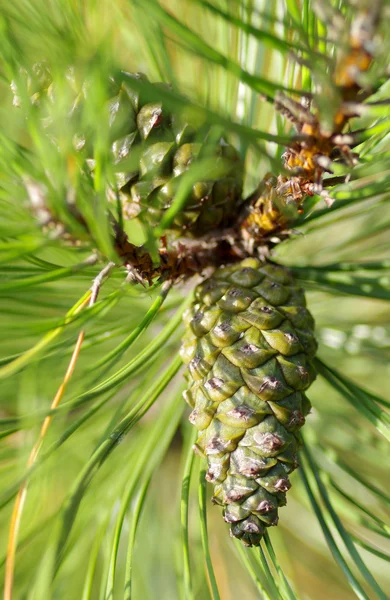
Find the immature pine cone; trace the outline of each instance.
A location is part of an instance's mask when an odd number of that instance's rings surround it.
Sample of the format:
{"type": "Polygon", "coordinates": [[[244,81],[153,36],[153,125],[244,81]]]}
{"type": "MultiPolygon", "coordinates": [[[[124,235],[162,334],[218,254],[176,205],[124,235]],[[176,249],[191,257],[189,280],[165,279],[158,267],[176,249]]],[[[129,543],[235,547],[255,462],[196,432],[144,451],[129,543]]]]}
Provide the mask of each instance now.
{"type": "MultiPolygon", "coordinates": [[[[217,228],[234,225],[233,218],[242,202],[243,165],[237,150],[222,138],[215,139],[211,126],[197,122],[182,110],[172,113],[159,99],[161,90],[170,86],[159,83],[153,84],[156,94],[156,101],[151,102],[134,90],[134,83],[148,82],[146,75],[123,72],[106,84],[110,87],[110,98],[107,108],[110,141],[117,182],[117,187],[125,218],[137,217],[142,221],[153,226],[157,226],[171,205],[185,174],[196,161],[205,159],[202,176],[191,184],[184,207],[176,215],[169,228],[183,235],[201,236],[217,228]]],[[[77,149],[85,156],[90,168],[94,170],[93,132],[84,131],[83,112],[95,90],[88,80],[79,82],[73,69],[69,69],[63,78],[67,82],[69,97],[68,125],[78,132],[74,141],[77,149]]],[[[36,63],[33,74],[27,77],[27,86],[32,104],[41,104],[45,127],[52,138],[50,127],[58,98],[58,92],[47,63],[36,63]]],[[[21,106],[17,88],[14,83],[15,105],[21,106]]],[[[113,199],[116,203],[116,193],[112,192],[113,199]]]]}
{"type": "Polygon", "coordinates": [[[286,492],[291,486],[287,475],[297,467],[298,432],[310,409],[310,403],[304,392],[316,377],[312,362],[317,346],[313,331],[314,320],[305,306],[305,297],[286,268],[251,258],[233,266],[221,268],[210,278],[198,286],[195,293],[196,301],[184,316],[187,329],[181,352],[183,360],[188,366],[190,386],[184,395],[192,410],[189,420],[201,432],[194,449],[208,458],[207,480],[215,484],[213,501],[223,506],[224,520],[231,524],[231,534],[250,546],[259,544],[267,526],[276,525],[278,521],[278,507],[286,504],[286,492]]]}

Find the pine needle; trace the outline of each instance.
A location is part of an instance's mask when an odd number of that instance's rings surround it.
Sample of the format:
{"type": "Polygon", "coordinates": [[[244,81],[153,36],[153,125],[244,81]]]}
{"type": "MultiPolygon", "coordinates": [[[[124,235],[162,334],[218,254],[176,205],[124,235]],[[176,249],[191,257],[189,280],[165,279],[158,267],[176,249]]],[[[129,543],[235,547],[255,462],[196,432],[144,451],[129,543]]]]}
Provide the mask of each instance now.
{"type": "MultiPolygon", "coordinates": [[[[8,541],[5,575],[4,592],[4,600],[12,600],[13,594],[13,589],[17,540],[19,530],[27,495],[28,483],[26,480],[20,487],[15,501],[11,517],[8,541]]],[[[78,335],[76,343],[64,377],[50,406],[51,410],[57,409],[62,399],[68,384],[73,375],[85,336],[85,332],[83,329],[78,335]]],[[[90,308],[96,302],[100,287],[105,277],[113,267],[115,263],[109,263],[99,274],[94,281],[93,286],[82,303],[78,305],[77,312],[81,311],[87,304],[90,308]]],[[[47,432],[53,417],[49,415],[43,421],[38,438],[31,451],[27,463],[27,470],[33,466],[37,459],[45,438],[47,432]]]]}

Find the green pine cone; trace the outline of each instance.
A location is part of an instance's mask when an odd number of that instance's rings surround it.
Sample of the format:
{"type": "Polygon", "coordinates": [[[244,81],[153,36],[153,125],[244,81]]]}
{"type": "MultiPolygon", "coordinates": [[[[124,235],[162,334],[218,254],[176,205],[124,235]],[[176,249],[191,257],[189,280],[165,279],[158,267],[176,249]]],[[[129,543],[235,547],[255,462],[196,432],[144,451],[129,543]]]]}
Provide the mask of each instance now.
{"type": "MultiPolygon", "coordinates": [[[[185,234],[200,236],[215,228],[230,226],[242,201],[243,166],[237,151],[222,138],[213,140],[210,128],[184,113],[172,114],[159,102],[149,102],[134,90],[134,80],[148,81],[145,75],[122,72],[119,77],[110,81],[110,99],[107,110],[114,167],[125,219],[137,217],[142,221],[156,227],[172,202],[183,178],[191,165],[201,162],[201,178],[190,182],[184,207],[176,215],[169,228],[185,234]]],[[[74,143],[78,151],[83,152],[92,171],[94,167],[93,148],[90,142],[91,135],[82,129],[82,104],[87,103],[93,91],[87,82],[77,82],[74,72],[70,70],[67,79],[71,93],[71,105],[68,116],[77,132],[74,143]]],[[[47,109],[56,102],[56,92],[46,63],[40,63],[35,66],[35,78],[29,77],[27,86],[31,101],[37,104],[46,102],[47,109]]],[[[156,82],[154,86],[157,91],[168,86],[156,82]]],[[[50,116],[45,116],[45,127],[50,129],[50,116]]],[[[111,189],[112,200],[116,203],[116,192],[111,189]]],[[[15,104],[19,103],[16,89],[15,104]]]]}
{"type": "Polygon", "coordinates": [[[310,409],[310,403],[304,392],[316,377],[312,361],[317,348],[313,318],[305,306],[305,296],[287,269],[251,257],[238,264],[218,269],[214,275],[198,286],[195,294],[196,300],[184,317],[187,328],[181,351],[182,359],[188,366],[190,386],[184,395],[192,410],[189,420],[199,430],[200,434],[194,449],[207,458],[208,464],[207,480],[215,484],[213,501],[222,506],[225,521],[231,524],[231,534],[250,546],[259,544],[267,526],[276,525],[278,521],[278,507],[286,504],[286,493],[291,485],[288,476],[297,466],[298,433],[310,409]]]}

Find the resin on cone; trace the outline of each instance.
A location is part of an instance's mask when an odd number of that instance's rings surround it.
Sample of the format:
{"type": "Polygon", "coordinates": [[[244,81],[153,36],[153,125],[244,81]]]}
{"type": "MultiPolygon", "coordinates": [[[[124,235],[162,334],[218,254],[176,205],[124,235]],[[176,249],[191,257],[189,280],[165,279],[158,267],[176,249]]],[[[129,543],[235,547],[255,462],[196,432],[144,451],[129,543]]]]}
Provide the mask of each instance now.
{"type": "Polygon", "coordinates": [[[215,485],[213,502],[222,506],[225,521],[231,524],[231,534],[250,546],[259,544],[266,528],[278,523],[278,508],[286,504],[286,493],[290,487],[289,475],[297,466],[297,452],[299,445],[299,432],[310,409],[310,403],[304,392],[316,377],[312,362],[317,346],[314,335],[314,321],[306,307],[304,294],[286,268],[249,257],[240,263],[219,269],[196,289],[194,305],[184,314],[187,330],[180,355],[188,366],[189,387],[184,397],[192,409],[190,421],[200,432],[194,449],[207,458],[208,464],[207,480],[215,485]]]}

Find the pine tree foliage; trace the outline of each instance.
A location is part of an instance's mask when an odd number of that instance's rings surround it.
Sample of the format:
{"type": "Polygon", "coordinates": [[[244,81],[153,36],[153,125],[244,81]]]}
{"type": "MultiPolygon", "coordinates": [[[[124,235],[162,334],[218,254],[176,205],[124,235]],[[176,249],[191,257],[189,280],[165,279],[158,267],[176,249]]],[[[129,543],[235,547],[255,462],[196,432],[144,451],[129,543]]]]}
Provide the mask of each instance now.
{"type": "MultiPolygon", "coordinates": [[[[389,499],[386,487],[386,464],[390,434],[389,399],[386,395],[389,357],[388,302],[390,298],[388,241],[389,231],[389,70],[388,0],[338,0],[114,0],[3,1],[0,10],[1,99],[0,158],[0,385],[1,573],[6,600],[56,598],[73,600],[146,598],[227,599],[236,597],[290,600],[302,598],[386,598],[389,587],[389,499]],[[153,275],[147,283],[131,265],[133,246],[143,249],[136,262],[149,275],[166,250],[160,246],[182,214],[189,188],[215,166],[212,154],[191,164],[183,184],[173,192],[168,209],[156,219],[127,219],[119,176],[134,169],[137,153],[119,168],[112,150],[109,108],[113,81],[124,73],[146,73],[134,84],[150,103],[163,103],[170,115],[181,115],[200,125],[214,143],[223,138],[236,149],[243,167],[239,190],[253,205],[291,176],[288,148],[303,139],[300,107],[307,118],[307,98],[311,98],[322,131],[328,131],[338,114],[345,77],[353,77],[353,88],[370,92],[351,99],[349,120],[332,163],[321,161],[321,181],[301,195],[298,208],[269,242],[272,261],[287,267],[306,294],[307,305],[314,318],[319,349],[314,364],[318,377],[307,393],[313,409],[306,419],[297,471],[292,474],[288,501],[277,527],[268,528],[258,548],[246,548],[230,538],[205,482],[205,462],[191,451],[197,437],[181,394],[187,386],[179,350],[184,330],[183,317],[192,301],[197,277],[171,282],[153,275]],[[351,28],[364,38],[350,52],[351,28]],[[336,71],[339,56],[348,56],[346,72],[336,71]],[[80,131],[86,132],[87,144],[80,149],[80,131]],[[125,234],[118,242],[117,228],[125,234]]],[[[197,270],[187,259],[183,268],[197,270]]]]}

